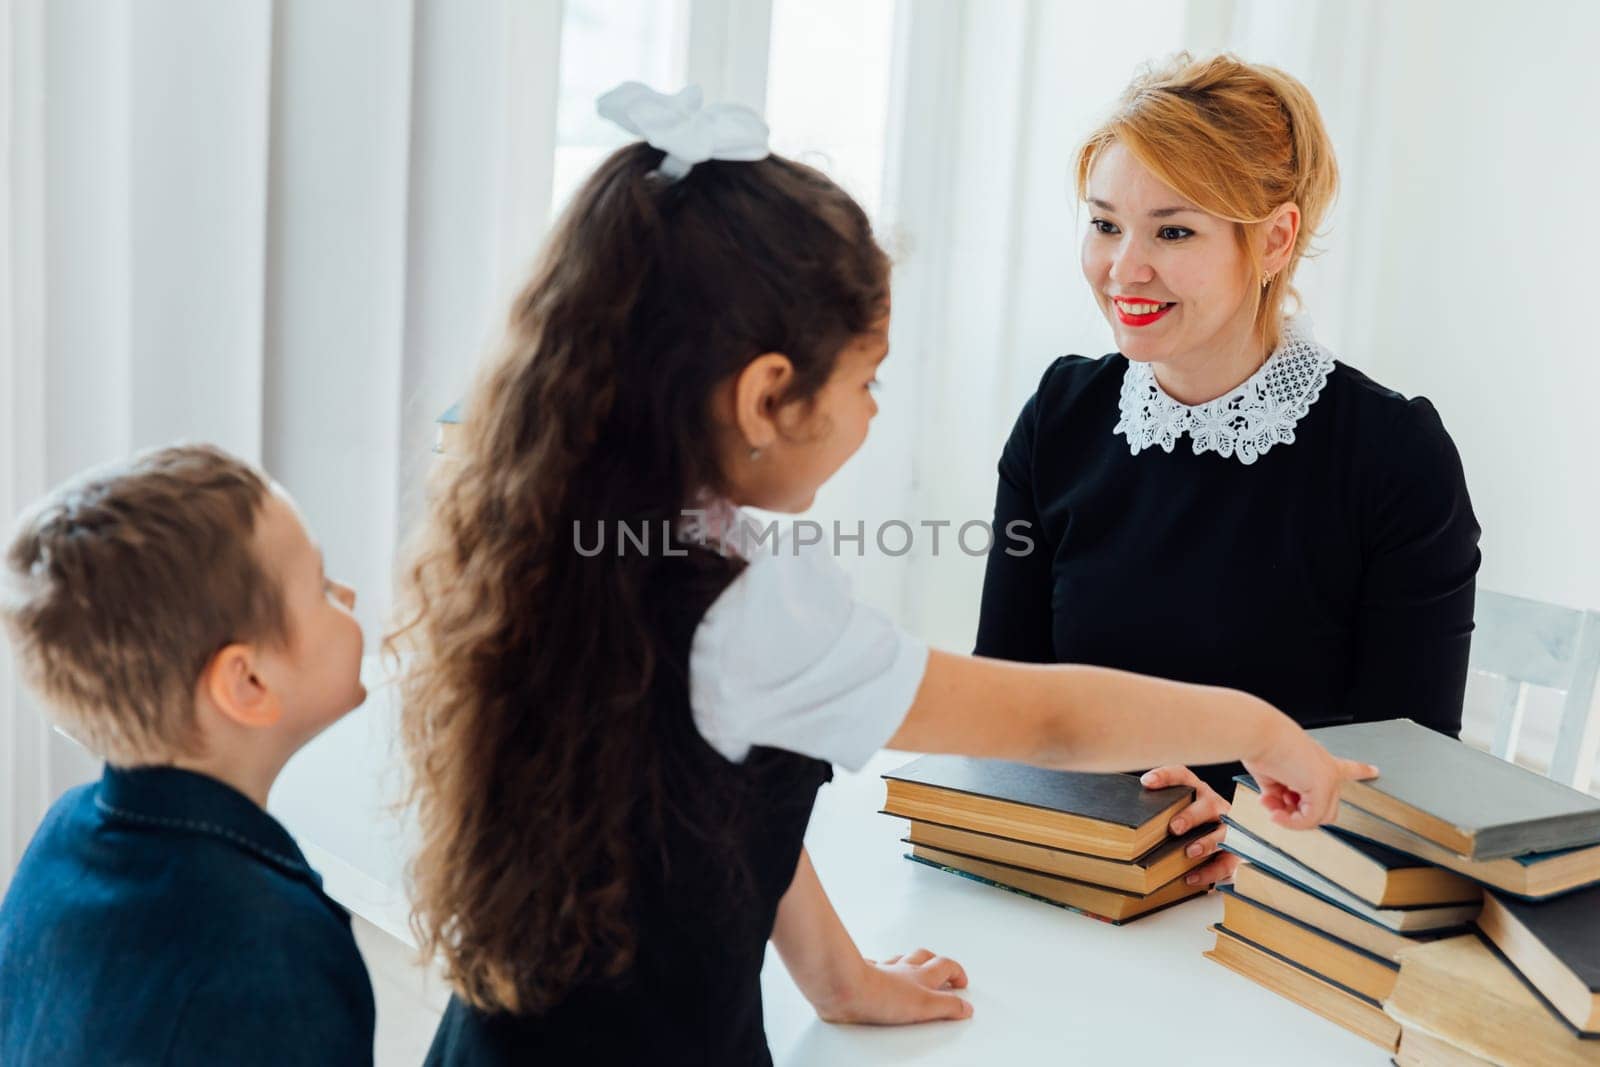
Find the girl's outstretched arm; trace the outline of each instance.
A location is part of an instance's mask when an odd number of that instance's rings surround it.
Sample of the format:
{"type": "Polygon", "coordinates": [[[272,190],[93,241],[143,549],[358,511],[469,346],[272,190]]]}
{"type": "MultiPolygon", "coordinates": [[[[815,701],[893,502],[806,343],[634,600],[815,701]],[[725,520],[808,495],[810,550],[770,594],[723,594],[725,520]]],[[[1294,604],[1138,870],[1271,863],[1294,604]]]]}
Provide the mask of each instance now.
{"type": "Polygon", "coordinates": [[[793,881],[781,900],[771,939],[794,980],[822,1020],[833,1022],[894,1024],[970,1017],[971,1005],[950,990],[964,988],[968,982],[960,964],[922,949],[879,962],[863,958],[831,905],[806,851],[802,850],[793,881]]]}
{"type": "Polygon", "coordinates": [[[1333,758],[1295,723],[1266,702],[1239,691],[1167,681],[1100,667],[1022,664],[933,651],[910,711],[889,742],[889,748],[1017,760],[1054,768],[1087,771],[1119,771],[1166,765],[1242,761],[1261,784],[1263,801],[1279,823],[1306,829],[1335,817],[1342,780],[1375,776],[1375,767],[1333,758]]]}

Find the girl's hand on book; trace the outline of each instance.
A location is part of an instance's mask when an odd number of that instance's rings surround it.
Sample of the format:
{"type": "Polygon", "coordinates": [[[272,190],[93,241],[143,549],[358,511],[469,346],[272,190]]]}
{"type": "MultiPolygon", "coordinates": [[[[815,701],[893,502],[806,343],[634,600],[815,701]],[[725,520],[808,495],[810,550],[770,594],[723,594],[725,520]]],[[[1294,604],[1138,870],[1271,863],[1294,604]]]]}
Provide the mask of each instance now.
{"type": "Polygon", "coordinates": [[[1372,765],[1334,757],[1285,715],[1257,757],[1242,762],[1261,788],[1261,801],[1275,823],[1293,829],[1308,829],[1334,821],[1337,815],[1342,784],[1347,780],[1369,779],[1378,776],[1378,769],[1372,765]]]}
{"type": "MultiPolygon", "coordinates": [[[[1140,779],[1145,788],[1154,789],[1187,785],[1195,790],[1195,799],[1171,820],[1168,831],[1174,836],[1181,836],[1198,826],[1219,821],[1230,809],[1230,803],[1185,766],[1165,766],[1148,771],[1140,779]]],[[[1239,857],[1232,853],[1218,851],[1228,828],[1219,825],[1214,830],[1188,845],[1186,851],[1191,858],[1216,855],[1210,860],[1185,875],[1186,885],[1213,885],[1232,877],[1239,864],[1239,857]]]]}
{"type": "Polygon", "coordinates": [[[863,960],[863,968],[855,989],[837,1005],[818,1012],[825,1021],[888,1025],[968,1018],[972,1013],[971,1004],[953,991],[967,987],[967,976],[959,963],[922,948],[911,953],[893,956],[881,961],[863,960]]]}

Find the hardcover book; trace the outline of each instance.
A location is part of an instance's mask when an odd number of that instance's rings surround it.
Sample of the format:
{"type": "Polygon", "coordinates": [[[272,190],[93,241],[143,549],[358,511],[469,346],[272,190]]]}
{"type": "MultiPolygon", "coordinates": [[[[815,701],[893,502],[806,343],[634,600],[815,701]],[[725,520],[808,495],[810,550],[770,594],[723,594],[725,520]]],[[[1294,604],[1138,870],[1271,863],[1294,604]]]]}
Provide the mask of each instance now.
{"type": "Polygon", "coordinates": [[[1494,1063],[1546,1067],[1595,1067],[1600,1064],[1600,1042],[1580,1039],[1565,1021],[1549,1011],[1486,941],[1473,933],[1424,945],[1405,954],[1395,987],[1384,1007],[1404,1027],[1421,1029],[1462,1051],[1494,1063]]]}
{"type": "Polygon", "coordinates": [[[1149,894],[1128,893],[1082,882],[1061,878],[926,846],[914,845],[908,857],[923,864],[968,877],[979,882],[1006,889],[1116,924],[1121,924],[1206,892],[1207,886],[1188,886],[1181,877],[1149,894]]]}
{"type": "Polygon", "coordinates": [[[1335,756],[1376,764],[1381,774],[1375,780],[1346,782],[1341,793],[1345,800],[1465,857],[1478,860],[1500,858],[1600,843],[1600,800],[1405,719],[1321,728],[1309,733],[1335,756]]]}
{"type": "Polygon", "coordinates": [[[1215,947],[1204,956],[1372,1042],[1389,1053],[1395,1051],[1400,1037],[1400,1025],[1386,1015],[1377,1002],[1311,971],[1219,925],[1210,928],[1217,934],[1215,947]]]}
{"type": "Polygon", "coordinates": [[[1462,903],[1425,907],[1381,908],[1376,907],[1279,850],[1261,841],[1234,824],[1221,847],[1266,870],[1383,927],[1400,934],[1414,934],[1459,928],[1471,923],[1479,911],[1481,899],[1462,903]]]}
{"type": "Polygon", "coordinates": [[[1479,886],[1459,875],[1377,843],[1324,827],[1302,832],[1277,825],[1261,802],[1254,780],[1239,775],[1232,808],[1225,821],[1242,828],[1260,840],[1285,853],[1378,908],[1477,902],[1482,895],[1479,886]]]}
{"type": "MultiPolygon", "coordinates": [[[[1297,884],[1285,875],[1254,863],[1245,863],[1235,873],[1234,888],[1239,895],[1397,964],[1402,953],[1422,943],[1467,930],[1464,922],[1443,929],[1401,933],[1302,885],[1297,884]]],[[[1468,921],[1471,917],[1471,908],[1462,912],[1468,921]]]]}
{"type": "Polygon", "coordinates": [[[1529,899],[1542,899],[1600,882],[1600,845],[1487,860],[1474,860],[1463,857],[1427,839],[1342,801],[1336,823],[1338,829],[1456,872],[1483,884],[1529,899]]]}
{"type": "Polygon", "coordinates": [[[1225,885],[1218,888],[1224,897],[1224,926],[1229,930],[1340,985],[1380,1002],[1391,992],[1399,969],[1399,964],[1251,899],[1234,887],[1225,885]]]}
{"type": "Polygon", "coordinates": [[[1543,1002],[1587,1039],[1600,1038],[1600,887],[1533,904],[1493,892],[1486,894],[1484,908],[1477,921],[1480,929],[1543,1002]]]}
{"type": "Polygon", "coordinates": [[[919,820],[911,820],[908,838],[913,845],[924,845],[1039,872],[1141,894],[1151,892],[1208,860],[1209,856],[1187,857],[1187,846],[1217,829],[1216,822],[1200,826],[1179,837],[1169,837],[1142,856],[1130,861],[1118,861],[919,820]]]}
{"type": "Polygon", "coordinates": [[[1398,1067],[1496,1067],[1490,1062],[1458,1048],[1424,1030],[1413,1027],[1403,1027],[1399,1046],[1393,1062],[1398,1067]]]}
{"type": "Polygon", "coordinates": [[[1121,861],[1132,861],[1146,854],[1168,836],[1169,820],[1194,797],[1188,786],[1147,791],[1133,775],[1053,771],[1023,764],[943,755],[925,756],[886,775],[885,813],[1121,861]]]}

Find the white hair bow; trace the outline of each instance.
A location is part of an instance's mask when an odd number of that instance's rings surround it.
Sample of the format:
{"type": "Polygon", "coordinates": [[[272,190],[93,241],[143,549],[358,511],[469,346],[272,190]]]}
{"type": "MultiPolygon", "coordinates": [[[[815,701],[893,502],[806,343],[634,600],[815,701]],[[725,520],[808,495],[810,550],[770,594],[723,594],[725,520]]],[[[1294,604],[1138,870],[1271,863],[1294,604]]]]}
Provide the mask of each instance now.
{"type": "Polygon", "coordinates": [[[769,156],[767,125],[755,111],[741,105],[723,103],[702,107],[702,91],[698,85],[689,85],[674,95],[662,94],[641,83],[628,81],[602,95],[597,102],[597,113],[666,153],[657,171],[669,179],[680,179],[696,164],[710,159],[729,161],[756,161],[769,156]]]}

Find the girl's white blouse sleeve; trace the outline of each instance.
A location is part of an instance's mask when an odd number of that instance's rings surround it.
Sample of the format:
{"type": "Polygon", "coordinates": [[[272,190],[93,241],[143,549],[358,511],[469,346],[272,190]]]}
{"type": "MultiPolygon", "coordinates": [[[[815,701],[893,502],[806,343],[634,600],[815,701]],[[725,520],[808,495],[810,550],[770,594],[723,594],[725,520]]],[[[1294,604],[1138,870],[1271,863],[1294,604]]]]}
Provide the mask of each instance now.
{"type": "Polygon", "coordinates": [[[848,578],[821,546],[796,549],[791,542],[780,542],[776,552],[756,552],[746,567],[713,604],[695,631],[690,656],[690,698],[696,727],[708,743],[730,761],[741,762],[753,746],[775,747],[831,762],[851,770],[858,769],[893,736],[911,706],[927,665],[928,646],[897,628],[885,615],[853,599],[848,578]]]}

